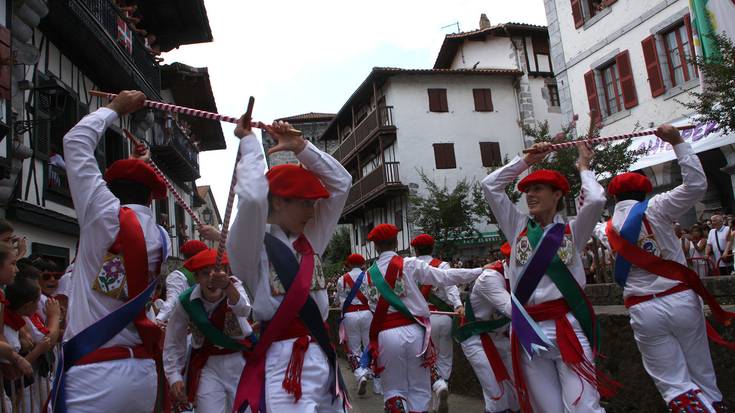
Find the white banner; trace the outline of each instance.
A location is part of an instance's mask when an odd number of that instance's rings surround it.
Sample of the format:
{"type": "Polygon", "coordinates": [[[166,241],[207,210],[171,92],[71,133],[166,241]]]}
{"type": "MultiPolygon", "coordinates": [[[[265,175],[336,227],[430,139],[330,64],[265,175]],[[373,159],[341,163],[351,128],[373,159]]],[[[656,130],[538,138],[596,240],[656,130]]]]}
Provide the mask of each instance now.
{"type": "MultiPolygon", "coordinates": [[[[637,150],[644,149],[647,151],[628,169],[632,171],[638,170],[672,160],[676,158],[672,146],[664,142],[655,135],[634,138],[630,146],[630,150],[637,150]]],[[[697,154],[708,150],[735,143],[735,132],[724,136],[718,129],[716,123],[712,122],[696,124],[696,127],[682,132],[682,136],[685,141],[690,143],[697,154]]],[[[673,125],[678,126],[692,123],[690,119],[683,119],[672,123],[673,125]]]]}
{"type": "Polygon", "coordinates": [[[735,0],[709,0],[707,3],[707,8],[711,15],[711,20],[714,30],[719,34],[726,34],[731,40],[735,41],[735,0]]]}

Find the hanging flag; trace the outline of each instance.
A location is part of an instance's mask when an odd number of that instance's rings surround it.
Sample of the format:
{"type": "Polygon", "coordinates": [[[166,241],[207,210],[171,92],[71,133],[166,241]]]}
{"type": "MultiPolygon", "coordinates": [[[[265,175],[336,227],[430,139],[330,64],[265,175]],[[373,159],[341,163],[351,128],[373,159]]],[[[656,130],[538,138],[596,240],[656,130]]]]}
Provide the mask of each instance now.
{"type": "MultiPolygon", "coordinates": [[[[130,54],[132,54],[132,31],[125,20],[120,15],[116,16],[117,22],[117,41],[120,46],[130,54]]],[[[127,16],[127,12],[124,12],[126,16],[127,16]]]]}
{"type": "Polygon", "coordinates": [[[697,53],[706,59],[719,56],[720,54],[712,36],[715,34],[725,35],[735,42],[735,0],[690,0],[691,19],[694,30],[694,42],[697,47],[697,53]]]}

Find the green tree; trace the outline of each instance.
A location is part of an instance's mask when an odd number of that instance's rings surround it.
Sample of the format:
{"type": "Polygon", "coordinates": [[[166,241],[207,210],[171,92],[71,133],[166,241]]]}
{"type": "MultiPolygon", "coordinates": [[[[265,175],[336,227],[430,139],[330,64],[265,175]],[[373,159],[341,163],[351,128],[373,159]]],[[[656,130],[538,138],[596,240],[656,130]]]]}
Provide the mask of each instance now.
{"type": "Polygon", "coordinates": [[[351,252],[350,232],[348,228],[343,226],[337,229],[329,242],[324,254],[322,268],[327,280],[331,280],[340,276],[342,273],[344,262],[347,257],[351,252]]]}
{"type": "MultiPolygon", "coordinates": [[[[480,182],[474,182],[472,186],[472,212],[478,219],[483,220],[488,224],[496,224],[497,220],[494,216],[486,200],[482,186],[480,182]]],[[[522,194],[515,189],[520,178],[517,178],[505,188],[506,194],[513,203],[519,202],[521,195],[522,194]]],[[[510,160],[506,154],[503,164],[507,164],[510,160]]],[[[489,173],[497,169],[497,167],[489,170],[489,173]]]]}
{"type": "Polygon", "coordinates": [[[460,180],[451,191],[446,185],[439,185],[430,179],[421,169],[419,175],[426,188],[426,195],[412,194],[408,197],[412,207],[408,217],[409,221],[426,233],[434,237],[436,241],[436,254],[440,256],[451,256],[457,251],[459,241],[480,237],[479,233],[474,227],[473,203],[470,196],[472,185],[466,179],[460,180]]]}
{"type": "Polygon", "coordinates": [[[735,44],[725,35],[714,36],[714,41],[720,52],[718,56],[711,56],[706,61],[701,56],[696,58],[695,62],[699,69],[703,80],[704,88],[702,92],[695,92],[691,94],[698,99],[684,105],[688,108],[696,112],[702,121],[712,121],[718,124],[724,133],[735,132],[735,44]]]}

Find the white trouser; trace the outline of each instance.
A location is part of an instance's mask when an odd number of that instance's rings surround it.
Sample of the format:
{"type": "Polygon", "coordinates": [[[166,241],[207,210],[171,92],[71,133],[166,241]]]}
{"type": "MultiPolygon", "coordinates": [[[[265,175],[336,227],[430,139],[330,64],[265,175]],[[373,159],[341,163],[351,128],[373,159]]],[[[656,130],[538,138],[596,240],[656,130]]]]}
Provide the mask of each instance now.
{"type": "Polygon", "coordinates": [[[72,367],[66,374],[66,386],[67,410],[71,413],[95,413],[104,412],[108,413],[153,412],[157,393],[157,374],[154,360],[148,359],[131,359],[114,360],[72,367]]]}
{"type": "MultiPolygon", "coordinates": [[[[372,319],[372,313],[366,310],[364,311],[356,311],[345,314],[343,322],[347,339],[347,344],[348,356],[359,359],[362,353],[362,349],[369,345],[369,332],[372,319]]],[[[357,379],[371,372],[367,369],[358,368],[353,371],[357,379]]]]}
{"type": "Polygon", "coordinates": [[[341,398],[337,398],[332,404],[332,390],[329,385],[329,362],[326,355],[316,342],[311,342],[305,354],[301,379],[302,396],[298,401],[294,401],[294,395],[287,393],[283,387],[283,382],[291,356],[295,339],[289,339],[274,342],[268,350],[266,358],[266,396],[267,413],[314,413],[343,412],[341,398]]]}
{"type": "Polygon", "coordinates": [[[378,366],[384,367],[381,376],[385,400],[398,396],[406,400],[410,411],[428,411],[431,398],[431,381],[429,368],[422,366],[424,359],[420,354],[423,346],[424,336],[424,328],[416,324],[407,325],[382,331],[379,335],[379,349],[378,366]]]}
{"type": "MultiPolygon", "coordinates": [[[[600,396],[595,387],[585,381],[562,360],[556,341],[556,324],[554,320],[549,320],[538,323],[544,333],[552,342],[554,346],[550,351],[542,352],[530,360],[523,353],[521,357],[524,376],[534,411],[543,412],[576,412],[583,413],[606,412],[600,405],[600,396]]],[[[588,341],[580,325],[571,313],[567,313],[567,318],[571,323],[588,360],[594,362],[593,355],[588,341]]]]}
{"type": "MultiPolygon", "coordinates": [[[[504,382],[502,390],[496,379],[493,371],[482,344],[480,337],[476,335],[469,338],[461,344],[464,354],[471,365],[482,387],[483,394],[486,412],[500,412],[509,409],[515,411],[519,410],[519,406],[514,387],[511,382],[504,382]],[[500,398],[495,401],[493,398],[500,398]]],[[[498,334],[492,333],[490,336],[497,349],[508,372],[513,381],[510,343],[510,339],[502,334],[498,334]]]]}
{"type": "Polygon", "coordinates": [[[437,353],[437,357],[436,366],[440,377],[448,382],[452,371],[453,351],[452,324],[453,320],[451,316],[443,315],[431,315],[431,337],[437,353]]]}
{"type": "Polygon", "coordinates": [[[236,391],[242,371],[245,366],[245,359],[240,352],[231,354],[210,356],[202,370],[197,391],[196,400],[197,411],[217,413],[219,412],[226,413],[232,412],[236,391]]]}
{"type": "Polygon", "coordinates": [[[698,296],[693,291],[688,290],[640,303],[629,308],[631,325],[638,348],[641,353],[644,367],[653,380],[664,400],[668,403],[677,396],[690,390],[701,389],[700,399],[711,409],[711,403],[723,400],[722,395],[717,386],[715,373],[711,357],[702,305],[698,296]]]}

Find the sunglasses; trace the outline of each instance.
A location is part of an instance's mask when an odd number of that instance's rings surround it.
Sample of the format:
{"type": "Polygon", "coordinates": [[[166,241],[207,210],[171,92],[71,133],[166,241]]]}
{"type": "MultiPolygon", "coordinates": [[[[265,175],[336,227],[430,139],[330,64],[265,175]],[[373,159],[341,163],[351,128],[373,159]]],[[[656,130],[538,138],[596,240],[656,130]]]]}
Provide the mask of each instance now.
{"type": "Polygon", "coordinates": [[[51,280],[52,276],[57,281],[62,277],[64,273],[62,272],[44,272],[40,275],[43,281],[47,281],[51,280]]]}

